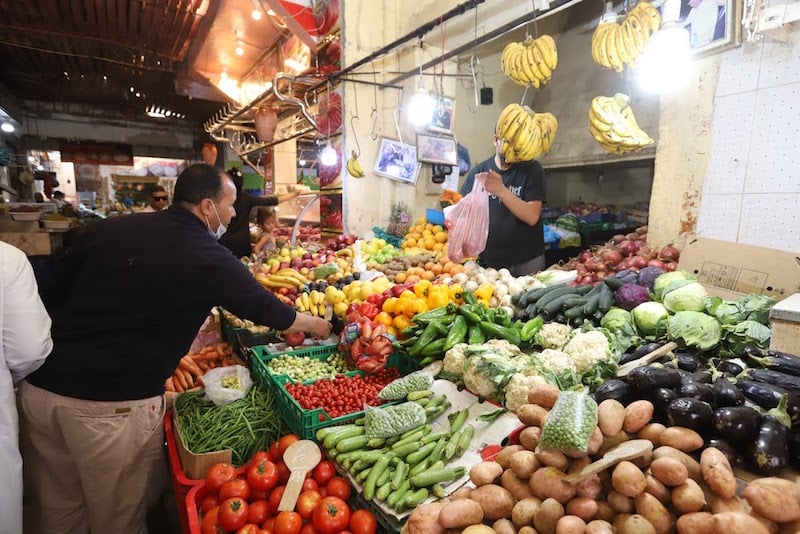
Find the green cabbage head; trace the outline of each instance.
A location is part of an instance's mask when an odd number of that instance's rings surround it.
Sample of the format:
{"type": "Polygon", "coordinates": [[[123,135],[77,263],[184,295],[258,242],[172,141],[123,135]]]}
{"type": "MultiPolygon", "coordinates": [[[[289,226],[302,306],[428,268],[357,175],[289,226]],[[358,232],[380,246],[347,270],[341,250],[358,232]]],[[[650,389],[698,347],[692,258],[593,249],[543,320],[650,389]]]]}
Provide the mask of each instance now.
{"type": "Polygon", "coordinates": [[[679,270],[670,272],[667,272],[658,276],[655,280],[653,286],[653,291],[657,300],[662,302],[664,290],[672,283],[679,281],[688,281],[692,282],[697,280],[690,272],[679,270]]]}
{"type": "Polygon", "coordinates": [[[670,317],[668,323],[668,337],[683,347],[693,347],[703,351],[712,349],[720,342],[721,334],[721,328],[719,322],[712,316],[696,311],[679,311],[670,317]]]}
{"type": "Polygon", "coordinates": [[[635,324],[638,329],[644,336],[651,337],[656,337],[664,334],[666,330],[666,322],[668,318],[668,312],[664,305],[658,302],[651,301],[642,303],[635,307],[631,312],[635,324]]]}
{"type": "Polygon", "coordinates": [[[686,311],[705,311],[708,294],[704,287],[699,283],[693,282],[672,290],[663,295],[663,303],[667,310],[671,312],[686,311]]]}

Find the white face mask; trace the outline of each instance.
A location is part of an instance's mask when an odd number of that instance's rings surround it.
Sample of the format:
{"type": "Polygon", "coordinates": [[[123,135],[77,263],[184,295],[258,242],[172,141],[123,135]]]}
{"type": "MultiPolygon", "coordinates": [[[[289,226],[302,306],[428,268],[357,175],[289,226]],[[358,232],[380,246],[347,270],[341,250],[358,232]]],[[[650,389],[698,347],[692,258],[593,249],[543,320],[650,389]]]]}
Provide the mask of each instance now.
{"type": "Polygon", "coordinates": [[[211,230],[209,222],[207,216],[206,218],[209,231],[218,241],[227,230],[227,227],[222,223],[214,203],[212,201],[212,206],[218,219],[218,227],[216,231],[211,230]]]}

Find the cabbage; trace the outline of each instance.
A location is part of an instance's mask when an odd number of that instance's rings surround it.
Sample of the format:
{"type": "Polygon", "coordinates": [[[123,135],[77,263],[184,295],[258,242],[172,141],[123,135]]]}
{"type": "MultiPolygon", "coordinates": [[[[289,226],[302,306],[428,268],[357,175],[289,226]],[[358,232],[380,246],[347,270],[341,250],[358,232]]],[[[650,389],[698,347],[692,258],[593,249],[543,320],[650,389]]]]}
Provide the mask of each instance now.
{"type": "Polygon", "coordinates": [[[638,279],[637,283],[647,288],[648,290],[653,291],[655,279],[666,272],[665,270],[658,267],[649,266],[651,267],[646,267],[640,270],[638,274],[638,279]]]}
{"type": "Polygon", "coordinates": [[[657,277],[653,284],[653,292],[654,290],[656,300],[661,301],[665,288],[671,283],[675,281],[681,280],[696,281],[696,278],[691,274],[686,271],[680,270],[669,272],[667,272],[657,277]]]}
{"type": "Polygon", "coordinates": [[[769,347],[771,336],[771,332],[770,328],[754,320],[746,320],[734,325],[722,324],[722,340],[726,350],[736,355],[740,354],[746,345],[754,345],[764,350],[769,347]]]}
{"type": "Polygon", "coordinates": [[[706,305],[706,313],[715,316],[722,325],[728,324],[730,325],[737,324],[745,319],[745,318],[736,302],[727,301],[717,296],[707,298],[706,305]]]}
{"type": "Polygon", "coordinates": [[[689,311],[694,311],[698,312],[705,311],[708,295],[704,287],[699,282],[693,282],[663,294],[663,303],[669,312],[689,311]]]}
{"type": "Polygon", "coordinates": [[[668,337],[683,347],[693,347],[703,351],[712,349],[720,342],[721,334],[721,328],[719,322],[712,316],[696,311],[679,311],[669,318],[667,328],[668,337]]]}
{"type": "Polygon", "coordinates": [[[599,325],[604,329],[608,330],[614,337],[616,347],[622,352],[628,349],[631,345],[641,343],[631,313],[624,309],[617,307],[611,307],[602,318],[599,325]]]}
{"type": "Polygon", "coordinates": [[[638,273],[634,271],[627,269],[619,271],[613,277],[617,279],[624,283],[637,283],[638,279],[638,273]]]}
{"type": "Polygon", "coordinates": [[[626,310],[631,310],[641,303],[649,301],[650,297],[646,288],[640,285],[631,283],[625,283],[615,291],[615,303],[620,307],[626,310]]]}
{"type": "Polygon", "coordinates": [[[769,314],[772,307],[777,303],[777,299],[769,296],[754,294],[750,294],[739,299],[736,303],[744,316],[744,320],[751,320],[756,321],[764,325],[769,325],[769,314]]]}
{"type": "Polygon", "coordinates": [[[668,312],[664,305],[653,301],[648,301],[640,304],[633,309],[631,313],[635,324],[639,331],[646,336],[654,337],[658,337],[662,335],[666,332],[666,324],[668,317],[668,312]]]}

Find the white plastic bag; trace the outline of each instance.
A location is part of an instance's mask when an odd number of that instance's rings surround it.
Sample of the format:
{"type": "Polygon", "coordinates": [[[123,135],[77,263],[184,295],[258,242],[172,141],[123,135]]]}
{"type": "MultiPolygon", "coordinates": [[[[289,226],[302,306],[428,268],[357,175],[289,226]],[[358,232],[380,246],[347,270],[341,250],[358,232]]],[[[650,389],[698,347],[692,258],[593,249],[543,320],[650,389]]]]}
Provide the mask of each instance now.
{"type": "Polygon", "coordinates": [[[223,406],[231,403],[244,397],[253,382],[248,369],[240,365],[234,365],[215,368],[207,372],[202,379],[207,397],[217,406],[223,406]]]}

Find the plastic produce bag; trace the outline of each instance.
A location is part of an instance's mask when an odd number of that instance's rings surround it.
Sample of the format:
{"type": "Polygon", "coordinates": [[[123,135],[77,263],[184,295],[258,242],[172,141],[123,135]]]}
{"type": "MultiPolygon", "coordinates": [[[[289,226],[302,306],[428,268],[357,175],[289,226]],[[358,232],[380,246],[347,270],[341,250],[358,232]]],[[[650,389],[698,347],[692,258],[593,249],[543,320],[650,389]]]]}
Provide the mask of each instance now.
{"type": "Polygon", "coordinates": [[[472,191],[461,199],[456,205],[446,211],[445,222],[448,229],[448,245],[447,254],[449,258],[456,262],[460,261],[465,257],[476,257],[485,249],[489,230],[489,194],[485,187],[486,172],[475,174],[472,191]]]}
{"type": "Polygon", "coordinates": [[[543,427],[540,442],[542,448],[554,449],[566,452],[586,453],[591,436],[597,424],[597,404],[587,393],[580,391],[562,391],[549,414],[543,427]]]}
{"type": "Polygon", "coordinates": [[[216,406],[223,406],[231,403],[244,397],[253,382],[248,369],[240,365],[235,365],[215,368],[207,372],[202,379],[204,386],[206,395],[216,406]]]}
{"type": "Polygon", "coordinates": [[[416,402],[406,402],[401,404],[382,407],[365,406],[365,434],[368,439],[377,438],[387,438],[399,435],[407,431],[420,426],[426,422],[426,416],[424,408],[416,402]]]}

